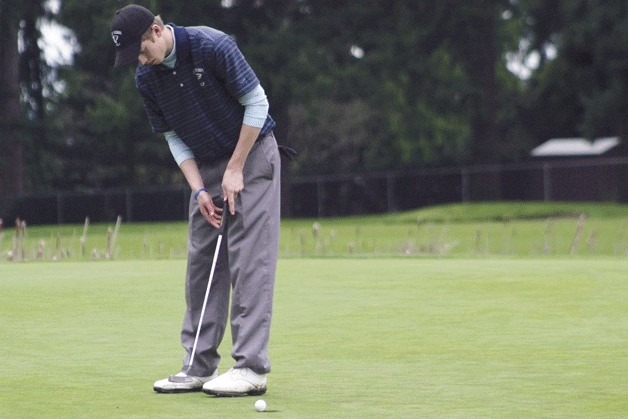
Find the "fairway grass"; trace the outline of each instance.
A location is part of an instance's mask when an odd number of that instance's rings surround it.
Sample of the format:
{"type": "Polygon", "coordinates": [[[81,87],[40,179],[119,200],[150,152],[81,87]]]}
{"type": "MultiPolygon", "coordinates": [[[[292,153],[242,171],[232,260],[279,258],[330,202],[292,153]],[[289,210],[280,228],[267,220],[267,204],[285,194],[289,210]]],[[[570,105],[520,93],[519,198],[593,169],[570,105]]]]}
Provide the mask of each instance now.
{"type": "MultiPolygon", "coordinates": [[[[270,351],[274,371],[270,374],[266,416],[297,418],[306,417],[625,417],[628,413],[628,260],[620,258],[542,258],[508,260],[475,258],[451,259],[281,259],[279,263],[270,351]]],[[[183,281],[185,260],[173,260],[0,264],[0,381],[0,417],[217,417],[224,418],[257,417],[253,404],[257,398],[216,399],[203,394],[162,395],[152,392],[152,383],[177,371],[183,354],[178,337],[184,309],[183,281]]],[[[221,373],[231,366],[229,334],[221,346],[221,373]]]]}

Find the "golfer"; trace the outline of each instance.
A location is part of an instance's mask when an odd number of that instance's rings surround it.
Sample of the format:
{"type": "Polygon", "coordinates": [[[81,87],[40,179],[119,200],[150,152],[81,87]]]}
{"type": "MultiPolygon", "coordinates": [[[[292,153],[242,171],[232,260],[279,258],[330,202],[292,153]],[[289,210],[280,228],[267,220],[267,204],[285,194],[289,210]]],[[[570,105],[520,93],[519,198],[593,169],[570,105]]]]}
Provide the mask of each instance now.
{"type": "Polygon", "coordinates": [[[268,113],[268,101],[258,79],[231,37],[211,27],[182,27],[172,24],[164,25],[162,19],[139,5],[129,5],[116,12],[111,23],[111,34],[116,47],[115,67],[139,63],[135,73],[135,81],[154,132],[164,134],[174,158],[190,186],[189,237],[185,292],[187,307],[182,324],[181,341],[186,353],[181,371],[154,383],[154,391],[164,393],[202,391],[218,396],[258,395],[265,392],[270,365],[268,350],[278,246],[280,210],[280,158],[273,131],[275,123],[268,113]],[[218,259],[193,363],[190,359],[224,210],[231,213],[218,259]],[[231,355],[235,362],[231,369],[218,376],[219,346],[226,329],[231,289],[232,295],[230,322],[233,344],[231,355]]]}

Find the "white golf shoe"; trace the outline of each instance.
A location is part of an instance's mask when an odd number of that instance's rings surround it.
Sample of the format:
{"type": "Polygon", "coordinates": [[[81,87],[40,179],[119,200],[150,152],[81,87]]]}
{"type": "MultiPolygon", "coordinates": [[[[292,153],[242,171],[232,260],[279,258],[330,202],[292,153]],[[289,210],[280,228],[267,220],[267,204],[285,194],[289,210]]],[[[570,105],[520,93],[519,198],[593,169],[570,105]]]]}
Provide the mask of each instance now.
{"type": "Polygon", "coordinates": [[[162,393],[179,393],[199,391],[202,389],[203,385],[218,376],[217,369],[211,376],[205,377],[190,376],[182,372],[180,372],[167,378],[155,382],[153,388],[155,392],[162,393]]]}
{"type": "Polygon", "coordinates": [[[217,378],[205,383],[202,389],[205,393],[217,396],[229,397],[233,397],[251,395],[260,395],[266,393],[266,382],[267,384],[266,374],[258,374],[248,368],[232,368],[228,371],[217,378]]]}

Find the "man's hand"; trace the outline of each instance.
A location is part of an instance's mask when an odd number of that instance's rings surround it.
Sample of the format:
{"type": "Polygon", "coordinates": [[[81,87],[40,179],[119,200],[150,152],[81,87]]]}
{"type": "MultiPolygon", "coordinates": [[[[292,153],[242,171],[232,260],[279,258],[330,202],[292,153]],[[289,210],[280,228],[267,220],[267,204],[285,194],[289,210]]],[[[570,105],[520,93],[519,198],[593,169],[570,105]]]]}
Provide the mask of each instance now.
{"type": "Polygon", "coordinates": [[[235,215],[235,203],[237,196],[244,188],[243,177],[243,170],[249,153],[259,135],[261,129],[243,124],[241,130],[237,145],[227,165],[226,171],[223,176],[222,185],[224,199],[228,205],[231,215],[235,215]]]}
{"type": "Polygon", "coordinates": [[[234,215],[235,213],[235,201],[238,194],[242,191],[244,187],[243,180],[243,175],[242,171],[238,170],[233,170],[228,167],[225,172],[223,178],[222,183],[223,195],[225,199],[231,214],[234,215]]]}
{"type": "Polygon", "coordinates": [[[197,196],[195,195],[196,200],[200,211],[204,217],[210,224],[216,228],[220,228],[222,209],[216,206],[213,202],[210,194],[205,190],[200,190],[205,188],[195,158],[190,158],[183,161],[180,165],[181,170],[193,191],[200,191],[197,196]]]}
{"type": "Polygon", "coordinates": [[[199,209],[204,217],[210,224],[216,228],[220,228],[222,216],[221,215],[223,210],[214,204],[209,193],[202,191],[198,196],[197,201],[199,209]]]}

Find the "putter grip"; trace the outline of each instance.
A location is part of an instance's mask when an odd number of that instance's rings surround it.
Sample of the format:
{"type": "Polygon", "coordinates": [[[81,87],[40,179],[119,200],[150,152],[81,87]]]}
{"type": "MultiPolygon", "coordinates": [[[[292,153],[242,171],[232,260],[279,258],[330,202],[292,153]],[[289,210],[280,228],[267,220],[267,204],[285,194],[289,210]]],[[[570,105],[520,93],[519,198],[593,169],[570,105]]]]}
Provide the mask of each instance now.
{"type": "Polygon", "coordinates": [[[231,214],[230,213],[228,204],[225,200],[223,203],[222,221],[219,233],[221,236],[227,229],[228,221],[231,214]]]}

